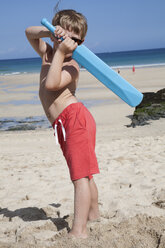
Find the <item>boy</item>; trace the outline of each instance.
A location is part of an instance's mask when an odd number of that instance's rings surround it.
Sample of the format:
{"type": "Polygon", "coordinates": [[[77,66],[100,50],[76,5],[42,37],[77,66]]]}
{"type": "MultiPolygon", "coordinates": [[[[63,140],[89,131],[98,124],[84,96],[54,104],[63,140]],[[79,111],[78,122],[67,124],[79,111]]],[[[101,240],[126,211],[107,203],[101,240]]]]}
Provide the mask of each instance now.
{"type": "Polygon", "coordinates": [[[79,65],[71,58],[73,50],[83,42],[87,31],[87,23],[85,17],[81,14],[73,10],[64,10],[57,12],[51,23],[57,27],[53,36],[45,27],[37,26],[30,27],[26,29],[26,36],[32,46],[42,59],[42,64],[40,76],[40,84],[39,95],[46,115],[55,130],[56,141],[60,143],[63,154],[67,162],[70,172],[70,176],[74,186],[74,216],[73,225],[69,235],[79,238],[87,238],[87,229],[86,225],[88,220],[94,220],[99,218],[98,199],[98,191],[92,175],[100,172],[99,171],[95,151],[95,135],[96,129],[94,120],[92,116],[80,101],[79,103],[75,95],[79,74],[79,65]],[[41,39],[44,37],[50,37],[54,44],[52,47],[41,39]],[[63,42],[59,39],[63,37],[63,42]]]}

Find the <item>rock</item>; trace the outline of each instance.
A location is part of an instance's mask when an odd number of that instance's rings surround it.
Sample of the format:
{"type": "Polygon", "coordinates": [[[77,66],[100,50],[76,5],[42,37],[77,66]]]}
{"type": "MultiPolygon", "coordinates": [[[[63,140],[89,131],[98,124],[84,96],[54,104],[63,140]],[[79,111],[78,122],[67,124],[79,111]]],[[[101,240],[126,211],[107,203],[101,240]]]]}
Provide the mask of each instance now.
{"type": "Polygon", "coordinates": [[[142,102],[136,107],[132,118],[132,123],[127,127],[134,127],[137,125],[142,126],[148,124],[148,121],[151,120],[157,120],[160,118],[165,118],[165,88],[164,88],[155,93],[153,92],[149,92],[143,93],[144,96],[142,102]]]}

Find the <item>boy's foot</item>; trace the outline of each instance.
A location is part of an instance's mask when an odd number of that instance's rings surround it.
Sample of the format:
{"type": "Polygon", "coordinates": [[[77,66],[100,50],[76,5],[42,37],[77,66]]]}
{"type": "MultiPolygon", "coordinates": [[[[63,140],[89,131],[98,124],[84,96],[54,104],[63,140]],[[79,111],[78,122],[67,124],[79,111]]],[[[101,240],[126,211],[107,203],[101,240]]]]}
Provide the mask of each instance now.
{"type": "Polygon", "coordinates": [[[89,222],[100,222],[101,221],[100,217],[98,218],[88,219],[89,222]]]}
{"type": "Polygon", "coordinates": [[[90,213],[88,217],[88,221],[99,221],[100,219],[100,215],[97,211],[97,213],[90,213]]]}
{"type": "Polygon", "coordinates": [[[86,239],[88,237],[87,233],[79,233],[73,232],[72,230],[68,233],[68,237],[74,239],[86,239]]]}

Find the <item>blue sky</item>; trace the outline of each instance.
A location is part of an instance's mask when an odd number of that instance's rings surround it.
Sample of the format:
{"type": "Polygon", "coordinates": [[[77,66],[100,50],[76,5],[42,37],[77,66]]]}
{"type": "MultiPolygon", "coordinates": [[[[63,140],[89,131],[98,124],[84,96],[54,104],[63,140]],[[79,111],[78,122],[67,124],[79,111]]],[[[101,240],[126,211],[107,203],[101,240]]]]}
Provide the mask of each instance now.
{"type": "MultiPolygon", "coordinates": [[[[165,0],[61,0],[60,9],[64,9],[71,8],[83,13],[87,18],[89,28],[85,43],[86,46],[94,52],[110,52],[157,48],[165,48],[165,0]]],[[[28,26],[35,25],[40,25],[40,20],[45,16],[50,22],[54,14],[54,7],[58,1],[52,0],[0,0],[0,59],[35,57],[38,56],[29,45],[26,39],[24,31],[28,26]]]]}

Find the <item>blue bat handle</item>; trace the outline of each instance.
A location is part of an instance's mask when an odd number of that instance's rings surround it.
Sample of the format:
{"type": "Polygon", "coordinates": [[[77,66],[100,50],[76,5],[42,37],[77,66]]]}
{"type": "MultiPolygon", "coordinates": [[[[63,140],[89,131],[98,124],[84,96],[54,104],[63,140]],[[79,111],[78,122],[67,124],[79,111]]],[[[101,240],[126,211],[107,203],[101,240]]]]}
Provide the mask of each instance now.
{"type": "Polygon", "coordinates": [[[43,18],[41,21],[42,26],[43,25],[53,33],[54,33],[55,29],[56,29],[53,25],[48,22],[46,18],[43,18]]]}
{"type": "MultiPolygon", "coordinates": [[[[41,24],[44,25],[48,30],[49,28],[49,32],[50,30],[54,35],[54,32],[56,29],[53,25],[48,22],[46,18],[44,18],[41,20],[41,24]]],[[[61,37],[60,39],[63,41],[64,39],[61,37]]]]}

